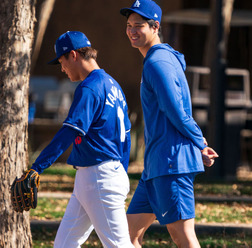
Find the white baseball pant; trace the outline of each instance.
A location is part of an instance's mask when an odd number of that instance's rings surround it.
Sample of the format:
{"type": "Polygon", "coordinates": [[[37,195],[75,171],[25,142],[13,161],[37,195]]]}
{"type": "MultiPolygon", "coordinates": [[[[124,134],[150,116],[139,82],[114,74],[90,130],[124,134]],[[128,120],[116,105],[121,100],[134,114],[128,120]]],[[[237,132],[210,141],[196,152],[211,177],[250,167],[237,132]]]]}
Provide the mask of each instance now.
{"type": "Polygon", "coordinates": [[[104,247],[109,248],[133,248],[129,235],[128,226],[125,210],[125,200],[129,191],[129,179],[121,163],[116,161],[108,161],[95,166],[85,167],[77,167],[74,189],[63,218],[58,229],[54,244],[54,248],[80,248],[82,244],[86,241],[94,228],[104,247]]]}

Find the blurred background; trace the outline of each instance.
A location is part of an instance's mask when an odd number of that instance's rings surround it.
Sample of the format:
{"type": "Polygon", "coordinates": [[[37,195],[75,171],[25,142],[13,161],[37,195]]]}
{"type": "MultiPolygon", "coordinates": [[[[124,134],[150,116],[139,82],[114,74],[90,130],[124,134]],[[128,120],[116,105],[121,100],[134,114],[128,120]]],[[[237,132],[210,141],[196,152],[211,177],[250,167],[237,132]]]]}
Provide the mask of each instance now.
{"type": "MultiPolygon", "coordinates": [[[[206,171],[206,175],[227,180],[234,179],[239,176],[250,177],[252,169],[252,120],[251,87],[252,55],[252,0],[229,0],[223,1],[225,8],[218,8],[216,1],[206,0],[179,0],[175,1],[165,0],[156,0],[163,10],[162,29],[162,40],[186,56],[187,67],[186,74],[191,91],[193,110],[193,115],[211,146],[217,149],[221,158],[212,171],[206,171]],[[208,119],[210,110],[216,116],[220,116],[220,121],[214,122],[208,119]],[[222,14],[225,18],[225,26],[218,17],[222,14]],[[222,66],[223,75],[217,69],[222,66]],[[223,99],[218,92],[223,90],[223,99]],[[210,132],[215,129],[219,129],[218,133],[210,132]],[[210,71],[216,71],[213,76],[210,71]],[[218,41],[218,33],[221,37],[218,41]]],[[[54,44],[57,38],[63,33],[70,30],[75,30],[84,32],[90,40],[93,47],[98,50],[98,64],[119,82],[126,96],[129,108],[129,114],[132,125],[132,138],[131,161],[138,161],[142,164],[144,147],[142,114],[139,93],[143,58],[137,49],[132,48],[125,33],[126,27],[126,19],[118,13],[121,8],[130,6],[134,1],[124,0],[117,1],[109,0],[104,1],[62,0],[45,0],[38,1],[36,14],[37,18],[30,79],[29,120],[29,141],[31,160],[35,159],[38,154],[50,141],[62,124],[68,112],[77,83],[70,82],[58,66],[50,66],[46,63],[55,57],[54,44]]],[[[70,149],[59,158],[59,162],[65,162],[69,154],[70,149]]]]}

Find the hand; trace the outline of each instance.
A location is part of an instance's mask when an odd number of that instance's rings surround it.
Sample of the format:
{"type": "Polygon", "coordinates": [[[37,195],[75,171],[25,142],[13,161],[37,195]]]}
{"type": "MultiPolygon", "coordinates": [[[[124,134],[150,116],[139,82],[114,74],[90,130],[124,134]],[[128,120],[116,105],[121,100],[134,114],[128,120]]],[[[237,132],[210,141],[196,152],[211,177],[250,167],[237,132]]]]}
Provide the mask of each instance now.
{"type": "Polygon", "coordinates": [[[11,202],[14,210],[17,212],[29,211],[31,207],[32,209],[36,208],[37,204],[37,193],[40,182],[40,178],[38,173],[34,170],[30,169],[23,174],[21,178],[16,178],[13,183],[11,187],[11,202]]]}
{"type": "Polygon", "coordinates": [[[202,154],[203,164],[208,167],[210,167],[214,164],[215,158],[219,157],[219,156],[213,149],[209,147],[205,147],[201,152],[202,154]]]}
{"type": "Polygon", "coordinates": [[[208,145],[208,143],[205,137],[203,137],[204,143],[206,145],[208,145]]]}

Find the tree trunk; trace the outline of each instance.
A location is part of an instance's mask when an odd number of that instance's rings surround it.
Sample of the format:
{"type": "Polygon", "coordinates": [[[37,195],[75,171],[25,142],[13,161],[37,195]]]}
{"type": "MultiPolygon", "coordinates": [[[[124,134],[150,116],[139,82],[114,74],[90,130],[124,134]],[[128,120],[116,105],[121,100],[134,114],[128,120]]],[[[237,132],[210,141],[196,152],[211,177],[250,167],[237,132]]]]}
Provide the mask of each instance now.
{"type": "Polygon", "coordinates": [[[11,206],[10,193],[10,187],[16,176],[20,177],[25,169],[27,169],[28,159],[28,139],[27,135],[28,121],[28,98],[29,76],[31,56],[31,47],[33,38],[35,15],[35,0],[1,0],[0,5],[0,69],[0,136],[1,140],[0,147],[0,190],[1,194],[0,201],[0,247],[7,248],[32,247],[32,239],[30,229],[29,213],[22,214],[14,212],[11,206]]]}

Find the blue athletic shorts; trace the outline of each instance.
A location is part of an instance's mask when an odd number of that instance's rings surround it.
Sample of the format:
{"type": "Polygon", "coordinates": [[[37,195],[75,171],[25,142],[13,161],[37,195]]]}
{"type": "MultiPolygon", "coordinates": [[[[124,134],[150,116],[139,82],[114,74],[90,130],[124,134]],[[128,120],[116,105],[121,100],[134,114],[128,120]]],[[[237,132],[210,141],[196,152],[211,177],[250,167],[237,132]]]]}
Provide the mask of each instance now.
{"type": "Polygon", "coordinates": [[[188,219],[195,218],[195,203],[193,183],[194,183],[195,173],[191,173],[187,174],[175,175],[170,175],[158,177],[150,180],[144,181],[140,179],[139,183],[131,202],[128,209],[127,214],[150,213],[154,213],[161,225],[169,224],[182,219],[188,219]]]}

